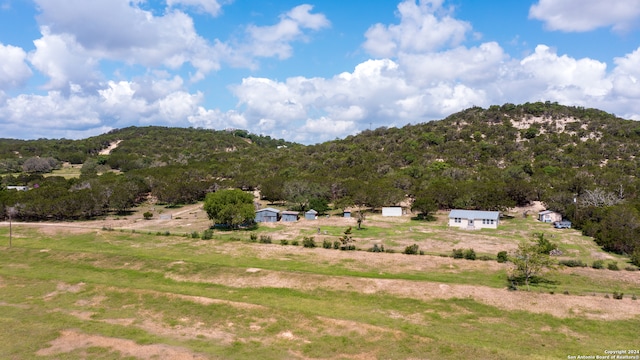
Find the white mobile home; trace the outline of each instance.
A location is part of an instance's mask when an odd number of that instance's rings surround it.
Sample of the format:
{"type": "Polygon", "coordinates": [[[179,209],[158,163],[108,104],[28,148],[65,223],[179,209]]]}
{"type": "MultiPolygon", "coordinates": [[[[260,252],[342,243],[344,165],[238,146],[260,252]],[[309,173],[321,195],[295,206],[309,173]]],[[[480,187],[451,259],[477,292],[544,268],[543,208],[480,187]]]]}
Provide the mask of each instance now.
{"type": "Polygon", "coordinates": [[[500,213],[497,211],[487,211],[465,210],[453,209],[449,215],[449,226],[469,230],[473,230],[485,228],[489,228],[496,229],[499,223],[499,219],[500,213]]]}
{"type": "Polygon", "coordinates": [[[548,223],[552,223],[560,221],[562,221],[562,214],[553,211],[547,210],[538,213],[538,220],[542,222],[548,223]]]}

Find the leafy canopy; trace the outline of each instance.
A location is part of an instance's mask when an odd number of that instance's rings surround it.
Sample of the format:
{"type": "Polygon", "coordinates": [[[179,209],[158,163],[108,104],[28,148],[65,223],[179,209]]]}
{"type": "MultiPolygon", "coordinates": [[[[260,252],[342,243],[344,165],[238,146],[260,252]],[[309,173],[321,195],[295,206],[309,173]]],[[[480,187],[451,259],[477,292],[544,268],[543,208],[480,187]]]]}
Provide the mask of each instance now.
{"type": "Polygon", "coordinates": [[[222,190],[212,193],[207,194],[204,203],[204,209],[207,213],[210,220],[212,220],[216,223],[223,224],[236,229],[239,225],[250,222],[255,218],[255,212],[253,202],[253,195],[238,189],[232,190],[222,190]]]}

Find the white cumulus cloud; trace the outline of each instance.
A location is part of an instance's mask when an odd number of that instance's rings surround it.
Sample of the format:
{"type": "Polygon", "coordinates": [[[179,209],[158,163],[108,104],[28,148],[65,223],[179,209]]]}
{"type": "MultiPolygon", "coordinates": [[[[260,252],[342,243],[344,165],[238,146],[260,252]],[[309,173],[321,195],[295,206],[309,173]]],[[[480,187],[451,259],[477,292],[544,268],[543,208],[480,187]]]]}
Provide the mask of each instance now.
{"type": "Polygon", "coordinates": [[[296,7],[281,16],[280,20],[277,24],[269,26],[261,26],[251,25],[247,27],[247,32],[251,40],[248,46],[250,52],[256,56],[265,57],[277,56],[278,58],[283,59],[290,57],[293,50],[290,42],[306,39],[304,29],[319,30],[330,26],[329,20],[322,14],[312,14],[313,5],[304,4],[296,7]]]}
{"type": "Polygon", "coordinates": [[[549,30],[557,30],[569,32],[580,32],[589,31],[603,27],[610,27],[617,31],[627,31],[634,27],[637,27],[640,16],[640,2],[636,0],[539,0],[539,2],[531,6],[529,14],[530,18],[537,19],[543,21],[549,30]]]}
{"type": "Polygon", "coordinates": [[[415,0],[405,0],[398,5],[398,14],[401,23],[392,25],[376,24],[370,28],[365,35],[367,39],[363,46],[371,55],[383,57],[394,57],[401,53],[422,53],[436,50],[446,46],[456,46],[464,41],[467,33],[471,30],[471,25],[467,22],[456,19],[451,16],[448,10],[442,7],[443,0],[419,0],[417,4],[415,0]]]}
{"type": "Polygon", "coordinates": [[[26,63],[27,54],[22,48],[9,45],[4,45],[0,42],[0,90],[5,89],[5,90],[18,87],[24,84],[33,73],[26,63]]]}

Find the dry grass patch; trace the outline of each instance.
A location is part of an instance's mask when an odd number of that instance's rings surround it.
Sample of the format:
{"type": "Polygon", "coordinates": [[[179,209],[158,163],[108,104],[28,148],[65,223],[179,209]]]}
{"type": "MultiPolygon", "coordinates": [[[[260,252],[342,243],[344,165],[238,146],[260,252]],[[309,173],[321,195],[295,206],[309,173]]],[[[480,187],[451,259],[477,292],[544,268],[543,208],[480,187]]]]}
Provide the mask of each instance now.
{"type": "Polygon", "coordinates": [[[118,353],[124,357],[132,357],[144,360],[161,359],[184,360],[208,360],[206,356],[197,354],[184,348],[160,344],[148,345],[140,345],[131,340],[122,339],[97,335],[86,334],[75,330],[63,330],[58,338],[49,343],[50,347],[44,348],[37,351],[35,355],[42,356],[58,356],[78,350],[85,350],[94,347],[105,348],[118,353]]]}

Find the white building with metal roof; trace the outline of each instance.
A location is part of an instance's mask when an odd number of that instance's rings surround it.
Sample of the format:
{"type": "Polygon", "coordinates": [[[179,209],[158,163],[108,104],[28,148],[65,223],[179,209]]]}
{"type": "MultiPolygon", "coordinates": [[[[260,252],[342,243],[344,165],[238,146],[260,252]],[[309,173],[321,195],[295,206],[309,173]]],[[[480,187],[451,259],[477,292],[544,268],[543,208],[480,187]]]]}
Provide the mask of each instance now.
{"type": "Polygon", "coordinates": [[[453,209],[449,215],[449,226],[469,230],[474,230],[486,228],[496,229],[499,224],[500,213],[497,211],[487,211],[467,210],[453,209]]]}

